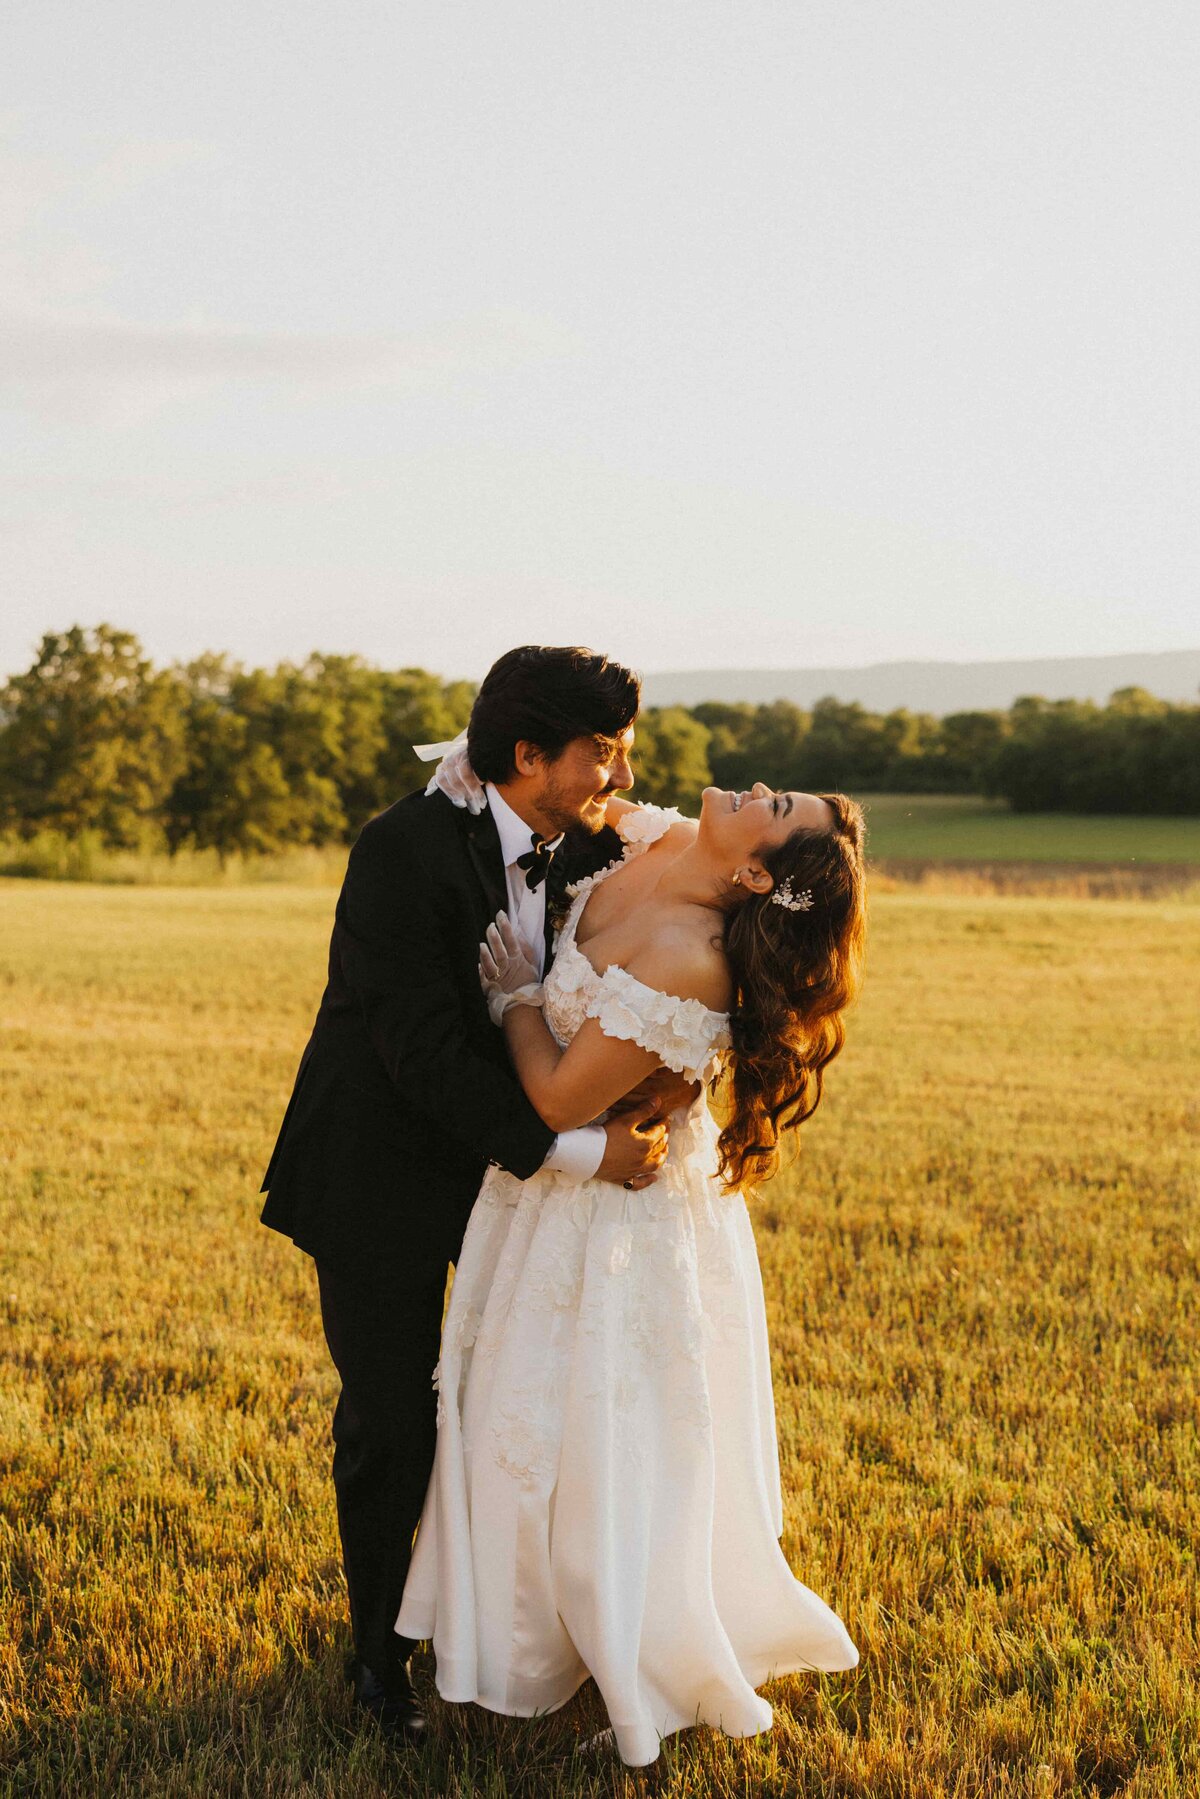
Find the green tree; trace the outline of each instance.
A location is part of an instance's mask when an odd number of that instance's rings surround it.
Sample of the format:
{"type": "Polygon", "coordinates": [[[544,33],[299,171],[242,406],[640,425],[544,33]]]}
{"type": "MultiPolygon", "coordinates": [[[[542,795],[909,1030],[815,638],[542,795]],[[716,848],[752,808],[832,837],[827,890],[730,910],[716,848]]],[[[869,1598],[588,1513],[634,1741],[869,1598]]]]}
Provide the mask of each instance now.
{"type": "Polygon", "coordinates": [[[1008,729],[1007,714],[995,711],[969,711],[944,716],[940,721],[929,754],[931,769],[930,791],[946,791],[984,794],[992,792],[994,761],[1008,729]]]}
{"type": "Polygon", "coordinates": [[[858,702],[842,702],[828,695],[814,703],[801,769],[805,780],[797,783],[817,791],[866,789],[886,784],[885,775],[894,756],[897,732],[894,726],[890,745],[882,716],[870,713],[858,702]]]}
{"type": "Polygon", "coordinates": [[[1104,753],[1099,709],[1092,702],[1048,701],[1039,696],[1023,696],[1010,709],[1010,733],[997,752],[993,766],[994,788],[1018,811],[1070,810],[1073,798],[1078,803],[1080,786],[1094,785],[1094,776],[1086,766],[1104,753]]]}
{"type": "Polygon", "coordinates": [[[28,838],[43,828],[74,836],[93,830],[109,848],[139,848],[160,836],[164,803],[184,762],[182,706],[175,681],[167,673],[155,673],[135,636],[104,624],[92,629],[78,627],[44,636],[33,667],[7,681],[0,704],[0,812],[5,826],[28,838]]]}
{"type": "Polygon", "coordinates": [[[1154,810],[1164,813],[1200,815],[1200,705],[1174,707],[1163,724],[1162,743],[1155,771],[1155,785],[1159,802],[1154,810]]]}
{"type": "Polygon", "coordinates": [[[412,754],[412,743],[454,736],[467,720],[474,690],[468,683],[447,684],[421,670],[382,673],[356,657],[313,655],[303,664],[248,671],[222,657],[203,657],[176,672],[185,693],[187,764],[171,795],[168,832],[173,847],[186,843],[216,848],[223,856],[234,851],[266,852],[293,843],[322,843],[353,838],[365,820],[428,779],[429,769],[412,754]]]}
{"type": "MultiPolygon", "coordinates": [[[[370,816],[427,782],[430,770],[413,755],[414,743],[453,738],[467,721],[476,689],[414,668],[381,672],[358,657],[315,654],[302,663],[248,670],[219,654],[156,673],[134,636],[103,625],[45,636],[33,667],[0,687],[0,828],[29,837],[46,828],[73,837],[89,831],[113,848],[193,844],[226,854],[349,840],[370,816]]],[[[1137,687],[1114,692],[1107,704],[1023,697],[1007,712],[966,712],[937,719],[898,708],[884,716],[827,696],[806,713],[786,700],[759,706],[718,702],[645,711],[640,720],[635,754],[639,797],[694,809],[707,782],[738,789],[758,780],[783,788],[992,793],[1019,810],[1200,814],[1200,707],[1172,705],[1137,687]]]]}
{"type": "Polygon", "coordinates": [[[714,783],[733,790],[748,788],[759,779],[774,787],[787,788],[802,785],[807,741],[811,723],[810,715],[789,702],[784,700],[758,705],[711,703],[697,707],[694,714],[712,733],[709,755],[714,783]]]}
{"type": "MultiPolygon", "coordinates": [[[[938,737],[938,719],[928,714],[911,712],[906,708],[897,708],[886,714],[880,721],[877,746],[879,759],[877,781],[881,791],[919,792],[926,790],[934,771],[932,752],[938,737]]],[[[860,788],[867,785],[860,776],[855,776],[856,783],[860,788]]]]}
{"type": "Polygon", "coordinates": [[[1023,698],[1011,708],[1010,733],[993,759],[993,786],[1016,810],[1130,813],[1183,813],[1200,810],[1200,777],[1196,773],[1200,740],[1200,708],[1173,706],[1137,687],[1116,691],[1103,709],[1093,703],[1023,698]]]}
{"type": "Polygon", "coordinates": [[[186,763],[166,803],[166,832],[172,852],[185,844],[216,850],[223,861],[230,853],[271,853],[293,841],[294,811],[288,780],[270,743],[252,740],[250,720],[236,708],[235,693],[242,678],[241,667],[220,656],[206,655],[175,671],[184,700],[186,763]]]}
{"type": "Polygon", "coordinates": [[[1094,795],[1096,809],[1144,812],[1153,814],[1198,812],[1200,803],[1200,707],[1172,705],[1138,686],[1114,691],[1102,716],[1108,753],[1096,777],[1102,789],[1094,795]]]}
{"type": "Polygon", "coordinates": [[[453,739],[467,724],[476,689],[469,681],[445,683],[436,676],[418,668],[408,668],[383,675],[384,690],[382,724],[385,743],[377,768],[376,811],[428,783],[433,769],[413,755],[413,745],[453,739]]]}
{"type": "Polygon", "coordinates": [[[342,709],[336,692],[322,690],[310,663],[300,666],[284,663],[273,670],[251,670],[236,678],[232,695],[234,707],[247,721],[249,743],[268,745],[280,764],[290,797],[289,842],[320,845],[345,838],[348,830],[336,779],[342,752],[342,709]]]}
{"type": "Polygon", "coordinates": [[[741,790],[755,777],[747,775],[746,760],[746,745],[754,726],[758,708],[748,703],[703,702],[692,709],[692,716],[709,730],[708,756],[714,784],[724,788],[741,790]]]}
{"type": "Polygon", "coordinates": [[[343,834],[354,835],[367,819],[389,802],[380,785],[379,770],[388,742],[385,724],[387,677],[357,656],[312,655],[300,673],[327,709],[332,708],[332,735],[324,768],[337,791],[343,834]]]}
{"type": "Polygon", "coordinates": [[[756,707],[754,722],[743,747],[743,788],[758,780],[780,790],[804,787],[804,769],[812,728],[812,716],[785,699],[756,707]]]}
{"type": "Polygon", "coordinates": [[[633,798],[656,804],[677,806],[687,814],[696,813],[703,788],[713,782],[708,760],[709,730],[683,707],[660,708],[650,708],[640,714],[635,731],[634,768],[636,783],[633,798]]]}

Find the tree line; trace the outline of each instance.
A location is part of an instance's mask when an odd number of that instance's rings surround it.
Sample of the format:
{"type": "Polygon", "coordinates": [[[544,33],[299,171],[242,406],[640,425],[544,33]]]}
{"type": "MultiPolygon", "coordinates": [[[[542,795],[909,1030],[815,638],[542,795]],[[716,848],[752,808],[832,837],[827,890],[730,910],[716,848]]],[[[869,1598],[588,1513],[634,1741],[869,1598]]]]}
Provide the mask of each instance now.
{"type": "MultiPolygon", "coordinates": [[[[47,634],[31,667],[0,687],[0,830],[26,839],[48,830],[73,838],[88,831],[111,849],[215,849],[221,856],[351,840],[366,819],[429,778],[412,745],[452,737],[466,724],[476,688],[413,668],[383,671],[355,656],[313,655],[303,663],[251,670],[218,653],[156,669],[134,635],[103,625],[47,634]]],[[[806,710],[787,702],[648,708],[639,719],[635,757],[638,797],[693,809],[705,784],[742,788],[758,778],[778,787],[857,792],[976,793],[1006,799],[1016,810],[1200,814],[1200,706],[1170,704],[1134,687],[1114,693],[1107,704],[1023,698],[1006,711],[966,711],[941,718],[900,709],[882,715],[829,697],[806,710]]]]}

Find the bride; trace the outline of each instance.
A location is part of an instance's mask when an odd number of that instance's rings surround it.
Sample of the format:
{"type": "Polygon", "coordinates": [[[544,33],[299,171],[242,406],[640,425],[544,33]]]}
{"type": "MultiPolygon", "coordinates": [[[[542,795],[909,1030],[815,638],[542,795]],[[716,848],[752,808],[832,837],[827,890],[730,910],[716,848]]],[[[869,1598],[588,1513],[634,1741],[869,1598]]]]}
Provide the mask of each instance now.
{"type": "Polygon", "coordinates": [[[544,1171],[523,1182],[492,1166],[467,1225],[440,1351],[437,1453],[396,1631],[433,1641],[439,1694],[520,1717],[560,1708],[590,1674],[597,1682],[624,1762],[653,1762],[664,1736],[700,1722],[743,1737],[769,1729],[772,1709],[753,1689],[777,1674],[852,1669],[859,1654],[837,1614],[792,1575],[780,1549],[782,1506],[762,1284],[743,1189],[772,1175],[781,1135],[812,1114],[821,1096],[822,1070],[843,1044],[842,1010],[855,992],[864,938],[862,813],[842,794],[777,793],[761,784],[745,795],[707,788],[699,819],[611,798],[608,817],[624,841],[623,859],[577,886],[544,985],[503,913],[481,949],[481,978],[526,1092],[550,1129],[564,1131],[594,1119],[664,1068],[694,1085],[671,1121],[669,1153],[656,1179],[629,1189],[544,1171]],[[720,1075],[725,1123],[719,1133],[699,1084],[720,1075]]]}

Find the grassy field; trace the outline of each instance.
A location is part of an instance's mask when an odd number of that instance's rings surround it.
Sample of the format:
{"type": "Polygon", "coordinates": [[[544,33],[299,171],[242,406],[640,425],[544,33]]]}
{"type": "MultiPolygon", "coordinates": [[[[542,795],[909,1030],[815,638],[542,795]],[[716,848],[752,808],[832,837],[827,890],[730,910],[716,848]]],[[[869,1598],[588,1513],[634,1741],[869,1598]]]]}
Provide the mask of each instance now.
{"type": "Polygon", "coordinates": [[[1020,814],[1011,812],[1005,803],[972,796],[880,794],[860,796],[868,817],[871,855],[876,861],[894,859],[1060,863],[1162,863],[1200,866],[1200,818],[1111,815],[1020,814]]]}
{"type": "Polygon", "coordinates": [[[328,1465],[333,1376],[322,1347],[310,1264],[257,1225],[256,1187],[321,984],[331,895],[317,890],[101,888],[0,882],[0,1106],[4,1122],[0,1230],[0,1793],[27,1795],[448,1795],[633,1794],[924,1799],[1098,1794],[1177,1799],[1200,1792],[1200,1415],[1197,1190],[1200,910],[1168,904],[881,894],[874,901],[868,986],[799,1162],[754,1208],[771,1319],[790,1563],[845,1619],[863,1657],[853,1673],[777,1682],[773,1733],[743,1744],[701,1730],[675,1739],[649,1777],[561,1763],[577,1734],[603,1723],[590,1689],[556,1717],[524,1725],[439,1705],[428,1750],[405,1762],[353,1730],[340,1668],[348,1643],[328,1465]]]}
{"type": "MultiPolygon", "coordinates": [[[[871,861],[908,880],[925,877],[924,864],[949,864],[948,879],[953,882],[956,864],[1011,866],[1018,886],[1039,886],[1038,876],[1056,873],[1058,886],[1074,865],[1094,865],[1145,876],[1149,890],[1187,886],[1191,869],[1200,882],[1200,818],[1012,814],[1004,803],[971,796],[858,795],[867,812],[871,861]]],[[[0,838],[0,875],[123,885],[212,886],[279,885],[338,886],[344,872],[347,851],[344,845],[300,846],[268,856],[219,858],[214,850],[182,850],[176,855],[105,850],[92,835],[68,840],[48,831],[31,842],[0,838]]]]}

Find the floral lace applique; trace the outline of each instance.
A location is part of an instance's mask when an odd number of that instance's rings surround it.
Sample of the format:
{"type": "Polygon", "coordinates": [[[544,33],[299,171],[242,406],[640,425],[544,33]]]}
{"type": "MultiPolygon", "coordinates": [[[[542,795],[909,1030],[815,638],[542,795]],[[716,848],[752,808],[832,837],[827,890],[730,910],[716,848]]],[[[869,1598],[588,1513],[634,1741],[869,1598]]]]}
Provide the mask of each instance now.
{"type": "Polygon", "coordinates": [[[500,1468],[528,1490],[550,1480],[556,1471],[557,1443],[532,1401],[528,1407],[509,1405],[497,1417],[492,1425],[493,1455],[500,1468]]]}
{"type": "Polygon", "coordinates": [[[481,1309],[469,1303],[458,1312],[455,1320],[453,1334],[453,1342],[460,1353],[468,1351],[473,1347],[478,1337],[483,1320],[481,1309]]]}
{"type": "Polygon", "coordinates": [[[683,822],[684,815],[676,808],[663,808],[638,802],[634,809],[622,813],[615,828],[626,846],[625,855],[626,861],[643,852],[667,833],[674,824],[683,822]]]}
{"type": "Polygon", "coordinates": [[[669,831],[673,824],[683,822],[684,816],[677,808],[664,808],[637,802],[634,809],[621,815],[615,828],[624,845],[622,856],[598,871],[566,886],[564,892],[573,900],[588,892],[617,868],[644,852],[669,831]]]}
{"type": "Polygon", "coordinates": [[[497,1208],[513,1207],[520,1203],[523,1184],[518,1178],[496,1164],[487,1169],[476,1203],[480,1203],[497,1208]]]}
{"type": "Polygon", "coordinates": [[[700,1078],[718,1048],[729,1046],[728,1015],[711,1009],[698,1000],[671,995],[653,988],[613,963],[600,975],[584,1015],[598,1020],[607,1036],[639,1043],[672,1070],[693,1080],[700,1078]]]}
{"type": "Polygon", "coordinates": [[[553,964],[544,982],[544,1016],[560,1047],[564,1049],[585,1021],[587,1001],[597,979],[595,972],[574,943],[574,932],[580,905],[578,900],[563,930],[553,964]]]}

